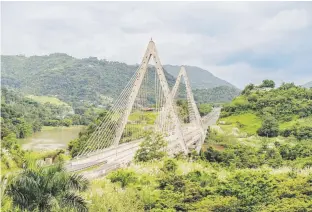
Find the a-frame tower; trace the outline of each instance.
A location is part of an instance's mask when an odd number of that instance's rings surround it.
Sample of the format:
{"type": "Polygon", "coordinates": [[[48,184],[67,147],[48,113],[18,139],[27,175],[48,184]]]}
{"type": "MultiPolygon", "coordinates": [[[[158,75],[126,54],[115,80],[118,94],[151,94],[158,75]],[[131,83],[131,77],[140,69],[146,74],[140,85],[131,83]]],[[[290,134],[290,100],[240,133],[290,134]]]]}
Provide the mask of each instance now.
{"type": "Polygon", "coordinates": [[[156,74],[159,78],[160,84],[164,97],[165,105],[165,109],[168,113],[173,121],[174,131],[174,135],[176,136],[179,143],[182,151],[187,155],[188,150],[184,139],[180,122],[177,115],[174,111],[174,104],[168,84],[156,49],[155,43],[151,40],[148,45],[140,66],[138,70],[136,81],[132,88],[132,91],[127,101],[125,109],[122,115],[121,121],[119,123],[114,140],[114,145],[117,146],[121,138],[126,125],[134,103],[137,96],[143,80],[148,68],[149,63],[152,57],[155,63],[156,74]]]}

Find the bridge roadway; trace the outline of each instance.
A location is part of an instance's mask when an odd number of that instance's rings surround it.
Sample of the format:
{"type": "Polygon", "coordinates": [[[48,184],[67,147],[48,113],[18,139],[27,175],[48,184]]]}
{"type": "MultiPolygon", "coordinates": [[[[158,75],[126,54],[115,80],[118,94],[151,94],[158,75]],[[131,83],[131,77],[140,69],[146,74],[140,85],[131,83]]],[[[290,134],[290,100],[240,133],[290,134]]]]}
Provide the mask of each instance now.
{"type": "MultiPolygon", "coordinates": [[[[71,172],[78,171],[82,171],[82,174],[89,179],[98,177],[104,175],[109,172],[118,168],[126,165],[131,162],[143,139],[138,140],[121,144],[116,148],[112,147],[96,152],[86,157],[74,159],[65,165],[66,170],[71,172]],[[83,170],[95,167],[90,171],[84,171],[83,170]]],[[[201,136],[201,131],[194,126],[190,125],[185,125],[183,128],[183,134],[187,145],[190,149],[194,149],[197,143],[201,136]]],[[[202,118],[204,130],[209,126],[214,125],[218,119],[220,114],[220,108],[214,108],[213,111],[206,116],[202,118]]],[[[168,149],[173,149],[179,142],[169,142],[168,149]]],[[[176,135],[171,135],[164,138],[168,141],[172,140],[176,140],[176,135]]]]}

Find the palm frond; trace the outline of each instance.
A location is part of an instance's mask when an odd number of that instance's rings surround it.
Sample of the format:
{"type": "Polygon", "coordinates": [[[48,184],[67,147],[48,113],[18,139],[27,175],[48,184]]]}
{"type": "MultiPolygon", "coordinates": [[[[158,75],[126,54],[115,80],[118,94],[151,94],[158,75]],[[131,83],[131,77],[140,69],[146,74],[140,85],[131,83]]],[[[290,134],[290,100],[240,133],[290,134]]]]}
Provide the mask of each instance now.
{"type": "Polygon", "coordinates": [[[68,185],[69,189],[74,189],[80,191],[84,191],[88,189],[89,185],[89,181],[82,175],[75,173],[73,174],[71,174],[68,180],[68,185]]]}
{"type": "Polygon", "coordinates": [[[61,206],[64,207],[68,207],[77,209],[78,212],[88,212],[87,203],[84,199],[84,198],[77,194],[72,192],[67,192],[63,194],[61,201],[61,206]]]}

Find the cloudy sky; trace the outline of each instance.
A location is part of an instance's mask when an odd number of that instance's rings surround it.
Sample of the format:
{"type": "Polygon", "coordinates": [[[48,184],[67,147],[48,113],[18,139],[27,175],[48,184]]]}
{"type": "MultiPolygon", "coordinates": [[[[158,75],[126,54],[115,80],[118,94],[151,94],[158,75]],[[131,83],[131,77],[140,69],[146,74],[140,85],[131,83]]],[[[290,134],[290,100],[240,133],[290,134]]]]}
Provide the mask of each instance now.
{"type": "Polygon", "coordinates": [[[241,88],[249,82],[258,83],[265,78],[270,78],[279,83],[291,81],[301,84],[312,80],[312,2],[166,2],[130,2],[124,3],[96,2],[1,2],[2,22],[1,40],[2,44],[1,53],[8,55],[23,54],[28,56],[33,55],[43,55],[58,52],[66,53],[79,58],[92,56],[134,64],[140,62],[151,36],[155,42],[163,64],[188,65],[194,65],[203,68],[241,88]]]}

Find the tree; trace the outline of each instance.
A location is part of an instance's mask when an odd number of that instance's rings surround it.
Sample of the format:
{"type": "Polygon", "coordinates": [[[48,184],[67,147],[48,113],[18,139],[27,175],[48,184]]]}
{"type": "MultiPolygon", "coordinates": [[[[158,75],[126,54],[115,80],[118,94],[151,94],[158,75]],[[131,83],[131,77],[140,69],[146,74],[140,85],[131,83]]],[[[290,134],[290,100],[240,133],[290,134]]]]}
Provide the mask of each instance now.
{"type": "Polygon", "coordinates": [[[172,159],[167,159],[169,160],[165,160],[164,163],[162,170],[165,172],[169,172],[173,173],[177,170],[178,166],[176,162],[172,159]]]}
{"type": "Polygon", "coordinates": [[[42,212],[47,211],[65,209],[75,209],[78,211],[88,211],[86,201],[76,192],[81,191],[85,191],[88,187],[89,183],[82,175],[67,173],[61,164],[57,164],[49,167],[32,166],[24,170],[14,178],[12,180],[8,185],[6,192],[6,194],[12,198],[13,206],[22,210],[34,211],[38,211],[42,212]]]}
{"type": "Polygon", "coordinates": [[[267,80],[263,80],[261,85],[258,87],[263,88],[274,88],[275,86],[275,82],[272,80],[271,80],[265,79],[267,80]]]}
{"type": "Polygon", "coordinates": [[[176,101],[176,103],[178,107],[178,114],[184,122],[184,123],[188,123],[190,122],[189,115],[190,115],[189,113],[189,109],[187,100],[181,99],[180,99],[176,101]]]}
{"type": "Polygon", "coordinates": [[[148,132],[145,139],[141,144],[140,147],[136,153],[134,159],[138,162],[145,162],[153,160],[157,160],[163,158],[166,154],[166,146],[167,146],[166,142],[161,134],[153,133],[148,132]]]}
{"type": "Polygon", "coordinates": [[[211,104],[200,104],[199,107],[199,112],[201,116],[205,116],[206,115],[212,111],[212,107],[211,104]]]}
{"type": "Polygon", "coordinates": [[[249,92],[255,88],[254,84],[248,84],[244,89],[242,92],[242,95],[245,95],[251,93],[249,92]]]}
{"type": "Polygon", "coordinates": [[[258,130],[257,132],[259,136],[274,137],[278,136],[279,130],[278,122],[276,120],[273,116],[266,116],[263,121],[262,124],[262,125],[258,130]]]}
{"type": "Polygon", "coordinates": [[[124,188],[131,183],[132,183],[136,182],[137,178],[135,175],[136,174],[133,171],[125,170],[120,169],[122,170],[118,170],[110,174],[108,177],[111,181],[112,182],[118,182],[120,183],[122,188],[124,188]]]}

